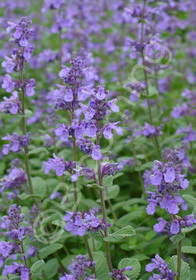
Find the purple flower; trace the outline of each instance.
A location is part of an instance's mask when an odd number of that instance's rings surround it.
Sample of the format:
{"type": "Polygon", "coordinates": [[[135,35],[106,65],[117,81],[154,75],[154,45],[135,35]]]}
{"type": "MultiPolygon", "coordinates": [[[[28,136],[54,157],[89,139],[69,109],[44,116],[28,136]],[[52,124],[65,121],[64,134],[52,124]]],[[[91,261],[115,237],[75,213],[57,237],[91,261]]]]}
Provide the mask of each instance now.
{"type": "MultiPolygon", "coordinates": [[[[181,174],[186,166],[187,162],[185,160],[185,154],[184,150],[175,149],[174,151],[171,150],[167,148],[163,151],[162,156],[166,162],[155,161],[154,164],[153,169],[150,176],[150,181],[152,185],[156,186],[156,192],[149,192],[148,191],[149,195],[148,199],[150,203],[147,207],[147,213],[150,215],[154,214],[157,205],[159,205],[162,209],[166,209],[170,214],[176,214],[180,211],[179,206],[180,204],[183,209],[186,209],[185,202],[179,194],[178,194],[180,190],[188,187],[189,183],[187,179],[184,180],[185,174],[181,174]]],[[[187,166],[188,168],[189,161],[187,166]]]]}
{"type": "Polygon", "coordinates": [[[17,152],[23,150],[21,149],[29,144],[31,140],[30,135],[30,133],[26,133],[28,134],[24,135],[21,137],[17,134],[14,132],[13,132],[11,137],[8,133],[6,137],[2,137],[2,140],[5,140],[10,141],[10,144],[7,144],[3,145],[3,148],[2,153],[5,155],[7,155],[11,149],[12,152],[17,152]]]}
{"type": "Polygon", "coordinates": [[[154,274],[152,279],[161,279],[170,280],[174,280],[177,274],[170,270],[166,262],[157,254],[156,254],[154,259],[152,259],[152,263],[146,265],[146,271],[148,272],[152,272],[156,268],[159,274],[160,275],[154,274]],[[160,278],[157,278],[158,277],[160,278]]]}
{"type": "Polygon", "coordinates": [[[76,261],[72,259],[72,264],[68,266],[68,270],[69,269],[71,274],[69,274],[65,273],[63,277],[60,277],[60,280],[74,280],[81,279],[92,280],[96,280],[95,277],[95,275],[89,275],[89,271],[93,269],[95,266],[95,262],[89,259],[87,259],[85,255],[80,255],[76,256],[76,261]]]}
{"type": "Polygon", "coordinates": [[[3,80],[2,87],[3,88],[8,92],[10,92],[8,93],[12,92],[15,87],[15,79],[13,79],[10,75],[6,74],[3,80]]]}
{"type": "Polygon", "coordinates": [[[45,174],[47,174],[51,171],[49,170],[53,170],[55,171],[57,176],[62,176],[65,170],[66,170],[71,174],[73,174],[73,171],[75,167],[75,162],[71,162],[70,160],[67,162],[66,163],[63,157],[59,158],[54,154],[53,155],[54,159],[50,158],[49,158],[48,162],[45,162],[44,160],[42,168],[45,169],[45,174]]]}
{"type": "Polygon", "coordinates": [[[88,211],[88,213],[84,211],[85,212],[80,212],[78,211],[74,213],[66,211],[67,215],[64,217],[64,221],[67,222],[65,226],[65,230],[68,231],[69,231],[74,235],[84,236],[86,233],[87,232],[94,232],[103,230],[103,231],[109,226],[111,226],[111,224],[106,224],[105,220],[104,219],[100,220],[97,216],[96,218],[97,209],[93,209],[88,211]]]}
{"type": "Polygon", "coordinates": [[[26,92],[25,90],[26,95],[30,97],[34,95],[35,91],[34,92],[35,80],[34,79],[30,79],[30,80],[26,85],[26,92]]]}
{"type": "Polygon", "coordinates": [[[106,139],[111,139],[113,136],[112,129],[114,129],[118,135],[123,135],[123,130],[122,128],[117,126],[120,122],[115,122],[117,123],[112,123],[104,125],[103,130],[103,134],[106,139]]]}
{"type": "Polygon", "coordinates": [[[19,113],[21,108],[20,99],[19,101],[18,95],[16,91],[15,91],[11,94],[13,95],[9,98],[4,97],[4,102],[3,100],[0,104],[0,112],[2,112],[9,113],[13,115],[19,113]]]}
{"type": "Polygon", "coordinates": [[[13,61],[14,60],[8,57],[5,57],[6,60],[1,63],[3,64],[1,64],[4,69],[5,67],[6,72],[8,73],[12,73],[14,70],[16,63],[13,61]]]}
{"type": "Polygon", "coordinates": [[[134,269],[130,266],[128,266],[122,269],[114,269],[111,273],[110,271],[109,276],[113,278],[113,279],[122,280],[126,280],[128,279],[127,277],[129,276],[127,276],[122,272],[126,271],[130,271],[134,269]]]}
{"type": "Polygon", "coordinates": [[[176,134],[183,134],[184,136],[182,137],[182,141],[185,145],[186,144],[190,142],[192,142],[196,140],[196,136],[194,131],[192,130],[192,126],[190,125],[186,128],[180,127],[176,132],[176,134]]]}
{"type": "Polygon", "coordinates": [[[59,158],[54,154],[53,155],[54,159],[49,158],[48,162],[43,161],[43,167],[41,168],[45,168],[45,174],[47,174],[51,171],[49,170],[55,170],[57,176],[62,176],[65,170],[65,162],[63,157],[59,158]]]}
{"type": "Polygon", "coordinates": [[[95,145],[92,150],[92,158],[95,160],[100,160],[102,158],[102,154],[100,148],[100,146],[99,145],[95,145]]]}

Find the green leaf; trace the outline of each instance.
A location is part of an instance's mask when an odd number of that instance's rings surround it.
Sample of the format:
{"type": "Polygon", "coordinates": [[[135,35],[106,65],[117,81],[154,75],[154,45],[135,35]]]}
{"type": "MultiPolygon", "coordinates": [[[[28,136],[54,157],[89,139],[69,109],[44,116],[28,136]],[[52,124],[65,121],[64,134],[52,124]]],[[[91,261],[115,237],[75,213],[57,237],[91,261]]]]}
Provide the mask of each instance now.
{"type": "Polygon", "coordinates": [[[47,277],[47,279],[53,278],[57,273],[59,265],[59,264],[57,260],[58,259],[52,258],[54,259],[51,259],[45,264],[44,271],[47,277]]]}
{"type": "Polygon", "coordinates": [[[100,280],[108,280],[110,279],[109,274],[109,270],[108,268],[106,259],[104,255],[100,252],[101,253],[98,252],[94,253],[93,254],[93,258],[96,264],[95,269],[96,274],[96,278],[100,280]]]}
{"type": "Polygon", "coordinates": [[[154,163],[155,162],[149,162],[144,164],[143,164],[140,166],[136,168],[135,167],[135,171],[142,171],[148,168],[152,169],[151,168],[153,167],[154,163]]]}
{"type": "MultiPolygon", "coordinates": [[[[190,268],[187,262],[186,264],[182,259],[181,261],[181,265],[180,280],[190,280],[190,268]]],[[[169,268],[175,272],[176,274],[177,270],[177,256],[172,256],[174,257],[171,257],[168,264],[169,268]]]]}
{"type": "Polygon", "coordinates": [[[127,225],[131,222],[130,221],[137,219],[140,219],[142,216],[145,210],[145,207],[142,206],[140,207],[135,211],[132,212],[125,215],[121,218],[118,220],[116,224],[120,226],[127,225]]]}
{"type": "Polygon", "coordinates": [[[121,241],[122,240],[126,237],[129,237],[135,235],[135,231],[132,226],[127,226],[123,228],[122,228],[119,230],[113,233],[108,235],[108,236],[104,238],[105,241],[112,242],[116,243],[121,241]]]}
{"type": "Polygon", "coordinates": [[[45,196],[47,189],[45,181],[40,177],[34,177],[32,178],[32,182],[34,193],[35,195],[39,195],[39,196],[42,200],[45,196]]]}
{"type": "Polygon", "coordinates": [[[174,243],[172,244],[176,244],[180,241],[185,237],[185,234],[183,233],[179,233],[179,234],[173,236],[169,239],[174,243]]]}
{"type": "Polygon", "coordinates": [[[196,225],[195,225],[191,227],[183,228],[182,231],[183,233],[187,233],[192,231],[196,229],[196,225]]]}
{"type": "Polygon", "coordinates": [[[40,154],[38,153],[44,152],[48,154],[48,150],[44,147],[40,147],[36,148],[30,151],[29,154],[29,155],[36,154],[40,154]]]}
{"type": "Polygon", "coordinates": [[[194,206],[196,205],[196,198],[191,195],[187,194],[184,194],[183,197],[186,201],[190,203],[194,206]]]}
{"type": "Polygon", "coordinates": [[[40,250],[40,256],[41,258],[45,258],[51,254],[55,253],[57,251],[63,247],[63,245],[58,243],[54,244],[52,244],[48,246],[43,248],[43,249],[40,250]]]}
{"type": "Polygon", "coordinates": [[[45,264],[44,260],[40,260],[36,261],[31,267],[31,270],[32,274],[40,274],[43,269],[45,265],[45,264]]]}
{"type": "Polygon", "coordinates": [[[118,196],[118,195],[120,191],[120,189],[118,185],[114,185],[112,186],[108,188],[107,187],[107,191],[104,198],[105,200],[112,199],[113,199],[118,196]]]}
{"type": "Polygon", "coordinates": [[[121,260],[118,266],[119,269],[122,269],[128,266],[130,266],[134,269],[130,271],[125,271],[124,274],[128,276],[131,280],[136,280],[139,275],[141,270],[141,266],[138,260],[134,258],[125,258],[121,260]]]}
{"type": "Polygon", "coordinates": [[[183,246],[182,248],[182,252],[185,253],[192,254],[196,254],[196,246],[183,246]]]}

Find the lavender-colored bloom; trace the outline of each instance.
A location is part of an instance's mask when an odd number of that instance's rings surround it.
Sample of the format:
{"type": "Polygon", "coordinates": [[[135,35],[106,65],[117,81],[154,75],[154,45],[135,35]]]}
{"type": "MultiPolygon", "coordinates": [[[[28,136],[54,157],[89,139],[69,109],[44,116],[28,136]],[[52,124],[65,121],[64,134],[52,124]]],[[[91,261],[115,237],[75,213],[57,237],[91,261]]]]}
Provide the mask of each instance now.
{"type": "Polygon", "coordinates": [[[154,280],[153,279],[159,280],[157,279],[173,280],[175,279],[177,274],[170,270],[166,262],[157,254],[156,253],[155,258],[152,259],[152,263],[151,263],[146,266],[146,271],[148,272],[152,272],[156,268],[159,274],[153,274],[153,278],[150,279],[154,280]]]}
{"type": "Polygon", "coordinates": [[[5,189],[9,189],[14,191],[15,193],[17,189],[21,188],[21,185],[26,185],[27,181],[26,176],[26,174],[24,170],[13,167],[10,171],[9,175],[2,178],[1,183],[0,181],[0,186],[3,186],[0,189],[0,193],[4,191],[5,189]]]}
{"type": "Polygon", "coordinates": [[[7,57],[5,57],[6,60],[1,63],[3,64],[1,64],[4,69],[5,67],[6,72],[8,73],[12,73],[14,70],[16,64],[11,58],[7,57]]]}
{"type": "Polygon", "coordinates": [[[33,34],[33,30],[29,29],[30,23],[31,25],[31,20],[30,20],[26,17],[21,17],[20,22],[19,20],[18,24],[15,24],[11,22],[8,22],[9,27],[8,25],[7,31],[8,33],[13,29],[15,29],[15,31],[13,34],[13,38],[15,38],[15,42],[17,42],[19,46],[23,47],[27,47],[29,43],[28,41],[32,38],[33,34]]]}
{"type": "Polygon", "coordinates": [[[111,273],[110,271],[109,276],[115,279],[120,280],[126,280],[128,279],[127,277],[129,276],[127,276],[122,272],[126,271],[130,271],[134,269],[130,266],[128,266],[122,269],[114,269],[111,273]]]}
{"type": "Polygon", "coordinates": [[[22,223],[25,217],[25,215],[24,214],[20,214],[20,211],[21,207],[14,204],[13,206],[12,204],[7,212],[8,215],[7,216],[3,216],[0,224],[0,228],[2,229],[6,229],[6,233],[7,237],[8,238],[20,241],[21,242],[25,235],[32,234],[32,230],[31,226],[27,227],[19,224],[22,223]]]}
{"type": "Polygon", "coordinates": [[[147,212],[149,215],[153,215],[155,211],[157,205],[169,212],[169,214],[176,214],[180,211],[179,206],[180,204],[183,209],[186,209],[186,204],[182,197],[178,194],[181,189],[185,189],[188,187],[189,183],[187,179],[185,179],[186,174],[181,174],[184,170],[184,168],[189,166],[189,162],[186,161],[185,153],[184,150],[176,149],[173,151],[167,148],[162,153],[162,158],[168,162],[164,162],[156,161],[154,163],[153,169],[150,176],[151,184],[157,187],[155,192],[149,192],[148,191],[149,195],[148,199],[150,203],[147,207],[147,212]]]}
{"type": "Polygon", "coordinates": [[[3,148],[2,153],[5,155],[7,155],[11,149],[12,152],[17,152],[22,150],[23,147],[28,146],[31,140],[30,135],[30,133],[25,134],[27,135],[20,136],[14,132],[13,131],[12,136],[8,134],[7,135],[6,137],[2,137],[2,140],[5,140],[10,141],[10,144],[7,144],[3,145],[3,148]]]}
{"type": "Polygon", "coordinates": [[[103,157],[102,156],[101,150],[99,145],[95,145],[90,139],[81,138],[77,140],[76,139],[76,144],[80,149],[83,152],[88,155],[89,154],[91,155],[94,160],[99,160],[103,157]]]}
{"type": "Polygon", "coordinates": [[[43,4],[42,11],[43,13],[47,12],[48,9],[53,9],[51,10],[56,9],[60,9],[63,4],[65,4],[65,1],[63,0],[56,1],[54,0],[45,0],[43,4]]]}
{"type": "Polygon", "coordinates": [[[50,158],[49,158],[48,162],[43,161],[43,167],[41,168],[45,169],[45,174],[47,174],[51,171],[49,170],[55,170],[57,176],[62,176],[65,170],[66,170],[70,173],[73,174],[73,170],[75,167],[75,162],[71,162],[70,160],[67,162],[66,163],[63,157],[59,158],[54,154],[53,155],[54,159],[50,158]]]}
{"type": "Polygon", "coordinates": [[[81,167],[80,169],[76,169],[74,170],[75,172],[71,177],[71,181],[74,182],[76,182],[80,176],[84,176],[87,180],[91,180],[96,181],[95,173],[94,169],[91,169],[87,167],[81,167]]]}
{"type": "Polygon", "coordinates": [[[13,275],[17,274],[19,275],[21,280],[29,280],[29,271],[27,267],[23,265],[13,262],[12,265],[8,266],[9,265],[5,265],[3,270],[2,275],[15,274],[13,275]]]}
{"type": "Polygon", "coordinates": [[[30,97],[34,95],[35,91],[34,92],[35,80],[34,79],[30,79],[26,85],[26,92],[25,90],[26,95],[30,97]]]}
{"type": "Polygon", "coordinates": [[[9,98],[4,97],[4,102],[3,100],[0,104],[0,112],[2,112],[9,113],[13,115],[19,113],[21,108],[21,106],[20,101],[18,97],[18,93],[15,91],[11,94],[13,95],[9,98]]]}
{"type": "Polygon", "coordinates": [[[135,137],[139,135],[143,135],[147,137],[148,138],[152,137],[156,135],[157,136],[161,135],[161,131],[163,127],[163,125],[161,125],[158,127],[157,127],[150,125],[146,122],[145,121],[144,127],[140,130],[134,133],[133,136],[134,137],[135,137]]]}
{"type": "Polygon", "coordinates": [[[103,130],[103,134],[106,139],[111,139],[113,136],[112,129],[114,129],[118,135],[123,135],[123,130],[122,128],[117,126],[120,122],[115,122],[117,123],[112,123],[104,125],[103,130]]]}
{"type": "Polygon", "coordinates": [[[60,198],[58,199],[62,198],[62,196],[60,192],[55,191],[50,195],[50,199],[54,200],[56,198],[60,198]]]}
{"type": "Polygon", "coordinates": [[[8,93],[12,92],[15,87],[15,79],[13,79],[10,75],[6,74],[3,80],[2,87],[4,89],[8,92],[10,92],[8,93]]]}
{"type": "Polygon", "coordinates": [[[196,140],[196,136],[194,131],[193,130],[191,125],[190,124],[187,128],[179,127],[181,128],[177,129],[176,134],[180,134],[185,135],[182,138],[182,142],[185,144],[192,142],[196,140]]]}
{"type": "Polygon", "coordinates": [[[91,280],[98,280],[96,279],[95,279],[95,275],[89,275],[89,270],[92,270],[95,266],[95,262],[89,259],[87,259],[85,255],[80,255],[76,256],[76,261],[72,259],[72,264],[68,266],[69,271],[70,269],[70,274],[65,273],[64,276],[59,278],[61,280],[78,280],[82,279],[91,280]]]}
{"type": "Polygon", "coordinates": [[[69,231],[74,235],[84,236],[86,233],[87,232],[94,232],[103,230],[103,231],[109,226],[111,226],[111,224],[106,224],[106,221],[103,219],[101,220],[97,217],[96,216],[97,211],[94,209],[88,211],[88,213],[84,211],[85,212],[80,212],[78,211],[74,213],[66,211],[67,215],[64,217],[64,221],[67,222],[65,226],[65,230],[68,231],[69,231]]]}
{"type": "Polygon", "coordinates": [[[179,217],[180,216],[175,216],[175,219],[172,220],[171,224],[167,221],[161,218],[158,219],[159,223],[155,224],[154,226],[154,230],[158,233],[166,234],[169,235],[169,236],[178,234],[181,230],[182,228],[191,227],[196,223],[196,221],[194,217],[194,214],[190,214],[192,215],[188,215],[183,218],[179,217]]]}

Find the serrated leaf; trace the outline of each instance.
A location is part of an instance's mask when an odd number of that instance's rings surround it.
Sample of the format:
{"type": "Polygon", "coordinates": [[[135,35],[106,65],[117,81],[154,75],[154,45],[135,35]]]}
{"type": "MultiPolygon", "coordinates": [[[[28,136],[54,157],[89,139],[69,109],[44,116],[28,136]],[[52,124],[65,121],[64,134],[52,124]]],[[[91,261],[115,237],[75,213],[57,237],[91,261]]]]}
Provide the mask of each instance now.
{"type": "Polygon", "coordinates": [[[112,199],[113,199],[118,196],[118,195],[120,191],[120,189],[118,185],[114,185],[112,186],[107,188],[107,191],[104,198],[105,200],[112,199]]]}
{"type": "Polygon", "coordinates": [[[36,154],[43,152],[47,153],[48,155],[48,150],[44,147],[39,147],[37,148],[36,148],[30,151],[29,154],[29,155],[36,154]]]}
{"type": "Polygon", "coordinates": [[[40,252],[40,256],[41,258],[45,258],[51,254],[55,253],[57,251],[63,247],[63,245],[58,243],[54,244],[52,244],[46,247],[41,249],[40,252]]]}
{"type": "Polygon", "coordinates": [[[31,267],[31,270],[32,274],[40,274],[43,269],[45,265],[45,264],[44,260],[40,260],[36,261],[31,267]]]}
{"type": "Polygon", "coordinates": [[[109,270],[107,264],[106,258],[105,257],[102,253],[96,252],[97,253],[93,253],[93,258],[96,264],[95,269],[96,274],[96,278],[100,280],[108,280],[110,279],[109,274],[109,270]]]}
{"type": "Polygon", "coordinates": [[[196,246],[183,246],[182,248],[182,252],[185,253],[192,254],[196,254],[196,246]]]}
{"type": "Polygon", "coordinates": [[[32,178],[32,182],[34,193],[35,195],[39,195],[39,196],[42,200],[45,196],[47,190],[45,181],[40,177],[34,177],[32,178]]]}
{"type": "MultiPolygon", "coordinates": [[[[190,280],[190,268],[187,262],[186,264],[182,259],[181,262],[181,267],[180,280],[190,280]]],[[[174,257],[171,257],[168,264],[169,268],[175,272],[176,274],[177,270],[177,256],[172,256],[174,257]]]]}
{"type": "Polygon", "coordinates": [[[148,168],[152,169],[151,168],[153,167],[154,163],[155,162],[149,162],[144,164],[143,164],[140,166],[136,168],[135,167],[135,171],[142,171],[148,168]]]}
{"type": "Polygon", "coordinates": [[[44,271],[47,277],[47,279],[53,278],[57,273],[59,265],[59,264],[57,260],[58,259],[52,258],[54,259],[51,259],[45,264],[44,271]]]}
{"type": "Polygon", "coordinates": [[[116,224],[120,226],[129,224],[130,222],[131,221],[142,217],[144,210],[145,212],[145,207],[142,206],[140,207],[135,211],[132,212],[125,215],[121,218],[118,220],[116,224]]]}
{"type": "Polygon", "coordinates": [[[103,239],[108,242],[112,242],[116,243],[121,241],[122,240],[126,237],[129,237],[135,235],[135,231],[132,226],[127,226],[113,233],[108,235],[108,236],[103,239]]]}
{"type": "Polygon", "coordinates": [[[196,205],[196,198],[191,195],[187,194],[184,194],[183,197],[186,201],[190,203],[194,206],[196,205]]]}
{"type": "Polygon", "coordinates": [[[141,270],[141,266],[138,260],[134,258],[125,258],[121,260],[118,266],[119,269],[122,269],[128,266],[130,266],[134,269],[130,271],[125,271],[124,274],[128,276],[131,280],[136,280],[139,275],[141,270]]]}
{"type": "Polygon", "coordinates": [[[172,244],[176,244],[180,241],[185,237],[185,234],[184,233],[180,233],[171,237],[170,236],[170,240],[174,243],[172,244]]]}

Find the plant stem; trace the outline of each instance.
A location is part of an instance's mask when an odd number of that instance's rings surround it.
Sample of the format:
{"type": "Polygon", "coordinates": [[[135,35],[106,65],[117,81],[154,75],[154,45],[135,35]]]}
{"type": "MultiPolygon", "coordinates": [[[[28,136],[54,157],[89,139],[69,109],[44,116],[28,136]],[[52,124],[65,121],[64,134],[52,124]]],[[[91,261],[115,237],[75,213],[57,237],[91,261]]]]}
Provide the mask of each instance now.
{"type": "MultiPolygon", "coordinates": [[[[153,118],[152,116],[152,112],[151,108],[149,91],[148,82],[148,77],[146,69],[146,65],[145,60],[143,46],[142,48],[141,54],[142,58],[143,66],[143,71],[145,80],[146,88],[147,102],[148,106],[148,110],[150,122],[151,125],[154,126],[153,118]]],[[[143,5],[142,21],[141,26],[141,45],[143,45],[144,41],[144,20],[145,16],[146,0],[144,0],[143,5]]],[[[154,138],[155,142],[155,146],[156,146],[159,153],[160,155],[160,149],[157,137],[155,134],[154,138]]]]}
{"type": "MultiPolygon", "coordinates": [[[[34,194],[33,187],[31,179],[29,165],[28,151],[28,147],[27,144],[24,148],[24,152],[25,168],[27,176],[28,183],[29,189],[31,194],[34,194]]],[[[23,135],[26,135],[26,127],[25,110],[25,90],[23,86],[22,88],[22,131],[23,135]]],[[[20,80],[23,85],[23,71],[21,68],[20,73],[20,80]]]]}
{"type": "MultiPolygon", "coordinates": [[[[23,243],[24,242],[20,241],[22,254],[23,254],[23,257],[26,268],[28,268],[26,259],[25,254],[23,243]]],[[[32,280],[32,275],[30,272],[29,277],[29,279],[32,280]]]]}
{"type": "MultiPolygon", "coordinates": [[[[93,258],[91,250],[89,245],[88,240],[86,236],[87,235],[84,235],[84,239],[85,245],[86,248],[90,259],[93,261],[93,258]]],[[[91,269],[93,275],[94,274],[95,274],[95,267],[91,269]]]]}
{"type": "Polygon", "coordinates": [[[182,240],[178,242],[177,253],[177,272],[178,274],[176,280],[180,280],[181,265],[181,254],[182,244],[182,240]]]}
{"type": "MultiPolygon", "coordinates": [[[[106,258],[109,270],[110,270],[111,273],[113,270],[111,259],[110,252],[110,243],[106,241],[105,244],[105,248],[106,258]]],[[[104,193],[102,188],[99,189],[100,195],[100,197],[102,210],[103,220],[104,218],[105,222],[107,221],[106,208],[104,197],[104,193]]],[[[101,169],[101,161],[99,160],[97,160],[98,176],[98,178],[99,186],[103,186],[102,182],[101,169]]],[[[100,139],[98,138],[100,138],[99,134],[97,134],[96,139],[96,145],[99,145],[100,139]]],[[[108,232],[106,227],[104,231],[106,237],[108,236],[108,232]]],[[[100,123],[98,121],[98,128],[100,127],[100,123]]]]}
{"type": "MultiPolygon", "coordinates": [[[[147,197],[144,186],[142,176],[140,170],[136,171],[138,172],[138,175],[139,179],[142,189],[143,194],[145,199],[147,199],[147,197]]],[[[137,160],[135,147],[134,140],[131,141],[132,144],[133,156],[136,163],[136,167],[138,167],[138,162],[137,160]]]]}
{"type": "MultiPolygon", "coordinates": [[[[75,210],[78,211],[78,204],[77,191],[77,187],[76,182],[73,182],[74,192],[74,198],[75,210]]],[[[77,162],[75,161],[77,160],[76,153],[76,140],[75,136],[72,136],[73,142],[73,161],[77,162]]],[[[71,118],[71,122],[73,121],[74,117],[74,111],[72,111],[71,118]]]]}

